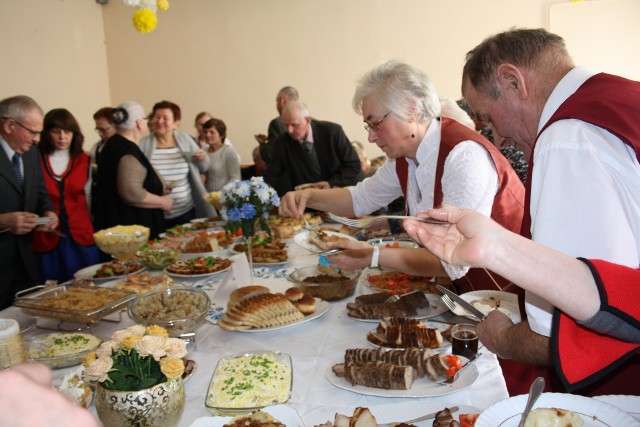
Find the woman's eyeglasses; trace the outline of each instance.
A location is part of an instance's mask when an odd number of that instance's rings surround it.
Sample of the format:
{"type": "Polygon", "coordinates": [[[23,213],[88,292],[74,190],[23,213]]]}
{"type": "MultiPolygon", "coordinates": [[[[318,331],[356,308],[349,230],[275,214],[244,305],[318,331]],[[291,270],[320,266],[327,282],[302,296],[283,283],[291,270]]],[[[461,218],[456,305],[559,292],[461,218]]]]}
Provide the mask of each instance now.
{"type": "Polygon", "coordinates": [[[379,120],[373,123],[366,122],[364,126],[364,128],[367,132],[374,131],[378,131],[381,125],[385,118],[391,114],[391,112],[388,112],[379,120]]]}

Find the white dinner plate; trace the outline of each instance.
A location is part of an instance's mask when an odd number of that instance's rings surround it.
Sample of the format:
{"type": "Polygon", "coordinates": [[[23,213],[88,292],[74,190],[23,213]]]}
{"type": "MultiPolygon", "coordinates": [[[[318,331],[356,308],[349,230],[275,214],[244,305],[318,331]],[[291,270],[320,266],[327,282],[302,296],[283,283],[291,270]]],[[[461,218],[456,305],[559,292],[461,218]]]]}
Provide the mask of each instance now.
{"type": "MultiPolygon", "coordinates": [[[[439,322],[429,321],[421,321],[426,327],[439,330],[441,332],[448,330],[451,326],[451,325],[439,322]]],[[[444,339],[442,347],[436,348],[431,349],[436,352],[442,352],[450,350],[451,346],[451,341],[444,339]]],[[[369,344],[376,348],[382,347],[372,342],[369,338],[369,334],[377,332],[375,328],[368,333],[367,334],[367,340],[369,344]]],[[[383,348],[402,349],[397,347],[393,347],[382,346],[383,348]]]]}
{"type": "MultiPolygon", "coordinates": [[[[454,420],[459,421],[459,414],[474,414],[481,413],[479,409],[475,407],[456,403],[442,402],[427,400],[421,400],[419,401],[407,401],[369,406],[368,408],[376,419],[377,424],[383,424],[408,420],[417,418],[428,413],[436,412],[444,409],[458,406],[459,410],[452,413],[454,420]]],[[[336,413],[348,416],[352,415],[355,407],[330,406],[332,407],[319,407],[312,410],[303,415],[303,420],[307,426],[314,426],[329,421],[333,422],[336,413]]],[[[419,427],[431,427],[434,419],[431,419],[413,424],[419,427]]]]}
{"type": "MultiPolygon", "coordinates": [[[[343,377],[336,376],[332,369],[333,365],[344,362],[344,359],[339,359],[329,364],[325,375],[329,382],[336,387],[364,395],[384,397],[393,397],[416,398],[442,396],[460,391],[467,388],[473,384],[480,375],[475,362],[470,363],[460,374],[458,380],[451,384],[443,385],[435,383],[426,376],[422,378],[416,378],[410,390],[388,390],[357,385],[353,385],[343,377]]],[[[459,355],[459,357],[464,364],[468,359],[459,355]]]]}
{"type": "Polygon", "coordinates": [[[187,275],[169,272],[166,268],[163,270],[165,274],[175,279],[194,279],[217,275],[225,272],[229,270],[231,268],[229,267],[210,273],[195,274],[187,275]]]}
{"type": "Polygon", "coordinates": [[[196,236],[178,236],[164,232],[163,233],[159,233],[158,237],[161,239],[169,239],[176,240],[180,242],[187,242],[193,239],[196,236]]]}
{"type": "MultiPolygon", "coordinates": [[[[429,302],[429,306],[425,308],[421,308],[417,309],[417,315],[408,317],[419,320],[434,317],[449,311],[448,307],[442,302],[439,296],[432,294],[425,294],[429,302]]],[[[362,319],[353,317],[349,315],[349,309],[346,309],[348,317],[354,320],[363,322],[376,323],[382,319],[362,319]]]]}
{"type": "Polygon", "coordinates": [[[640,396],[632,395],[602,395],[600,396],[595,396],[594,399],[604,402],[616,407],[621,410],[627,413],[633,417],[640,422],[640,396]]]}
{"type": "MultiPolygon", "coordinates": [[[[488,290],[482,290],[480,291],[474,291],[466,293],[460,295],[464,300],[471,303],[473,301],[492,297],[501,301],[500,307],[508,310],[509,312],[508,317],[515,323],[521,323],[521,318],[516,294],[507,292],[488,290]]],[[[473,320],[477,320],[474,317],[468,316],[464,316],[473,320]]]]}
{"type": "Polygon", "coordinates": [[[214,257],[218,256],[225,248],[221,247],[217,251],[200,253],[189,253],[181,252],[181,259],[191,259],[201,257],[210,257],[208,256],[214,257]]]}
{"type": "Polygon", "coordinates": [[[256,328],[245,330],[238,330],[235,332],[248,333],[258,333],[278,330],[287,328],[299,325],[313,320],[322,316],[330,310],[331,306],[328,302],[315,297],[316,305],[316,309],[314,313],[308,315],[301,319],[287,324],[270,327],[262,328],[256,328]]]}
{"type": "MultiPolygon", "coordinates": [[[[303,248],[315,253],[324,251],[318,247],[314,244],[309,242],[309,230],[304,230],[294,235],[294,242],[303,248]]],[[[345,234],[337,232],[329,231],[324,231],[327,235],[332,236],[336,236],[344,238],[350,240],[357,241],[357,239],[352,236],[345,234]]]]}
{"type": "MultiPolygon", "coordinates": [[[[266,407],[260,410],[271,415],[280,422],[288,427],[304,427],[303,421],[295,409],[285,404],[280,404],[266,407]]],[[[222,417],[224,416],[214,416],[212,417],[201,417],[193,421],[189,427],[222,427],[234,418],[230,416],[222,417]]]]}
{"type": "MultiPolygon", "coordinates": [[[[543,393],[532,408],[558,408],[572,411],[578,414],[582,419],[585,427],[600,427],[604,426],[615,427],[638,427],[638,422],[633,417],[612,405],[590,398],[577,395],[558,393],[543,393]]],[[[486,409],[476,421],[475,427],[517,427],[526,403],[528,395],[519,395],[499,402],[486,409]]]]}
{"type": "MultiPolygon", "coordinates": [[[[119,279],[125,277],[125,275],[121,275],[113,276],[102,278],[95,278],[93,277],[100,267],[107,263],[101,263],[90,266],[84,268],[77,271],[74,275],[74,279],[81,279],[88,280],[92,281],[96,283],[101,283],[119,279]]],[[[143,266],[143,268],[134,272],[130,272],[129,275],[139,274],[147,269],[143,266]]]]}

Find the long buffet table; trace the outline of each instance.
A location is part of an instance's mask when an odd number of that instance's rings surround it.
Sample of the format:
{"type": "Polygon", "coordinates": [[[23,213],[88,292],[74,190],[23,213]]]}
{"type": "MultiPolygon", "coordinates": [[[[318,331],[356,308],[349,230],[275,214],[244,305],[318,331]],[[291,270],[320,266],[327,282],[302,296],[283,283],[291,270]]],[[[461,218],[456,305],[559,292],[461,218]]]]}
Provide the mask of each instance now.
{"type": "MultiPolygon", "coordinates": [[[[479,373],[478,379],[465,389],[441,396],[418,398],[395,398],[363,395],[335,387],[325,377],[328,367],[342,357],[347,348],[372,348],[366,340],[366,333],[375,327],[375,323],[355,321],[346,315],[346,305],[352,298],[330,303],[331,309],[321,317],[298,325],[265,332],[228,332],[215,325],[216,318],[222,313],[230,292],[237,287],[247,285],[237,281],[238,271],[230,270],[225,273],[202,280],[185,282],[188,286],[196,286],[206,291],[213,300],[208,319],[197,331],[196,345],[190,344],[188,357],[196,361],[197,365],[194,373],[186,382],[186,403],[180,426],[188,427],[199,417],[211,416],[204,403],[210,379],[219,359],[226,355],[256,350],[277,350],[291,355],[293,363],[293,392],[288,404],[297,410],[306,425],[331,419],[337,411],[350,415],[357,406],[371,407],[393,404],[400,406],[419,405],[426,409],[456,405],[465,408],[475,408],[478,412],[508,397],[505,382],[496,357],[485,348],[480,349],[481,355],[475,362],[479,373]]],[[[283,290],[292,285],[285,278],[293,269],[317,263],[318,258],[292,242],[288,246],[290,262],[274,267],[255,267],[253,282],[257,285],[264,285],[276,290],[283,290]]],[[[124,313],[120,322],[103,321],[92,329],[95,334],[108,337],[115,331],[133,324],[132,320],[124,313]]],[[[24,317],[19,308],[11,307],[0,312],[0,318],[17,318],[24,317]]],[[[447,313],[432,319],[456,323],[464,320],[447,313]]],[[[54,379],[63,377],[71,368],[54,370],[54,379]]],[[[356,294],[373,292],[360,281],[356,294]]],[[[38,328],[38,333],[49,333],[38,328]]],[[[95,413],[95,409],[92,404],[90,410],[95,413]]]]}

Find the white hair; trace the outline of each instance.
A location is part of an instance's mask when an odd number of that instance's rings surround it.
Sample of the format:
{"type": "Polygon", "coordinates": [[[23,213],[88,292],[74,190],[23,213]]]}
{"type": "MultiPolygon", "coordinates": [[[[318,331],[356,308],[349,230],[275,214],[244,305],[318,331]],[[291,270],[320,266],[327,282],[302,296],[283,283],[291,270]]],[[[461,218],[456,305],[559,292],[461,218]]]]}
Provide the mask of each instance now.
{"type": "Polygon", "coordinates": [[[112,119],[117,129],[123,129],[130,130],[135,128],[138,120],[145,118],[145,112],[143,107],[138,103],[134,101],[127,101],[118,105],[114,110],[112,119]],[[122,113],[123,109],[126,113],[126,116],[122,113]]]}

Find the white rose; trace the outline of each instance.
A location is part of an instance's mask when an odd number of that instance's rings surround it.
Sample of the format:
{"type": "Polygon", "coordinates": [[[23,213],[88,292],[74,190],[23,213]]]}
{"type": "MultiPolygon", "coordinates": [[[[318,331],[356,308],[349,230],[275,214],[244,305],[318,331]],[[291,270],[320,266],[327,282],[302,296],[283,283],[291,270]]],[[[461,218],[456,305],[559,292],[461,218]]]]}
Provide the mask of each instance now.
{"type": "Polygon", "coordinates": [[[113,366],[113,360],[109,357],[100,357],[93,361],[87,366],[83,372],[82,376],[84,380],[89,381],[98,381],[103,382],[106,378],[109,372],[113,366]]]}
{"type": "Polygon", "coordinates": [[[146,327],[142,325],[134,325],[123,330],[117,331],[112,335],[112,339],[119,343],[121,343],[126,337],[131,336],[143,336],[146,331],[146,327]]]}
{"type": "Polygon", "coordinates": [[[174,338],[169,338],[167,341],[166,352],[167,356],[176,358],[181,359],[186,356],[187,352],[186,346],[184,342],[180,339],[174,338]]]}
{"type": "Polygon", "coordinates": [[[137,342],[134,348],[138,353],[141,357],[151,356],[157,361],[166,356],[167,338],[160,336],[156,336],[148,335],[143,337],[137,342]]]}
{"type": "Polygon", "coordinates": [[[100,358],[101,357],[110,357],[111,355],[119,350],[119,345],[117,341],[113,340],[108,340],[110,341],[103,342],[100,346],[96,351],[96,355],[100,358]]]}

